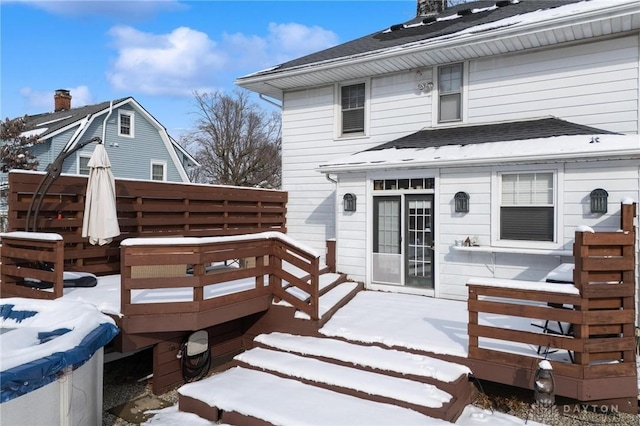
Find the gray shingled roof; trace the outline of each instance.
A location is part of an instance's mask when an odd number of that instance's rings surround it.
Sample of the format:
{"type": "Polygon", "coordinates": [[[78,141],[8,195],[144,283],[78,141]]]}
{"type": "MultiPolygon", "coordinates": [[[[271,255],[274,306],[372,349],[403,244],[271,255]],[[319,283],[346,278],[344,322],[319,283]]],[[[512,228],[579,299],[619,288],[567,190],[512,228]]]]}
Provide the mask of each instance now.
{"type": "Polygon", "coordinates": [[[385,32],[386,28],[380,31],[340,45],[286,62],[272,69],[257,73],[252,75],[276,73],[294,67],[395,47],[414,42],[456,33],[465,29],[542,9],[550,9],[582,0],[522,0],[518,3],[512,3],[508,1],[490,0],[492,1],[482,0],[476,2],[464,3],[447,9],[434,18],[442,18],[457,14],[461,15],[458,19],[451,20],[428,22],[434,19],[425,16],[415,18],[404,23],[390,26],[397,29],[385,32]],[[474,13],[468,13],[474,9],[480,9],[492,7],[497,4],[503,6],[491,10],[474,13]],[[404,28],[400,28],[404,25],[415,24],[422,21],[429,24],[404,28]]]}
{"type": "MultiPolygon", "coordinates": [[[[107,101],[101,103],[79,107],[61,111],[27,116],[26,125],[26,130],[32,130],[41,127],[48,128],[45,132],[39,135],[40,138],[45,138],[50,134],[56,131],[72,124],[84,118],[89,115],[94,114],[109,108],[111,102],[107,101]]],[[[129,98],[122,98],[113,101],[114,105],[119,103],[129,98]]]]}
{"type": "Polygon", "coordinates": [[[366,151],[375,151],[393,148],[400,149],[411,149],[437,147],[452,145],[463,145],[545,138],[561,136],[584,135],[617,134],[617,133],[569,122],[552,117],[533,120],[506,122],[478,125],[443,128],[433,128],[425,129],[401,138],[376,146],[366,151]]]}

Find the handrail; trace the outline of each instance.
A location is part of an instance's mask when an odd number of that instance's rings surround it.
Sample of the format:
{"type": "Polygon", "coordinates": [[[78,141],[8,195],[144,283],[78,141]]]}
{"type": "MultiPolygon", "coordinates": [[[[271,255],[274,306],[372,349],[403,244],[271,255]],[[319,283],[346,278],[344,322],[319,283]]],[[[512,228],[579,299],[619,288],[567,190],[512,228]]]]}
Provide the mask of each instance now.
{"type": "Polygon", "coordinates": [[[193,313],[205,308],[222,305],[222,301],[231,299],[230,294],[208,298],[204,290],[215,293],[215,286],[222,289],[222,284],[243,279],[254,278],[253,286],[234,293],[233,301],[244,300],[268,293],[285,301],[315,319],[319,319],[319,257],[316,253],[279,232],[266,232],[257,234],[224,237],[158,238],[135,238],[122,241],[121,270],[122,277],[121,312],[126,316],[141,314],[157,307],[159,303],[132,303],[132,292],[144,290],[155,290],[161,288],[191,288],[192,294],[185,300],[162,305],[172,313],[193,313]],[[135,267],[154,266],[161,267],[182,265],[183,273],[170,273],[164,276],[147,277],[144,272],[136,276],[135,267]],[[309,294],[308,300],[302,300],[285,290],[284,282],[309,294]],[[219,264],[241,259],[245,262],[242,268],[210,268],[212,264],[219,264]],[[308,282],[291,272],[294,268],[301,271],[304,277],[309,278],[308,282]],[[187,267],[192,272],[186,275],[187,267]]]}

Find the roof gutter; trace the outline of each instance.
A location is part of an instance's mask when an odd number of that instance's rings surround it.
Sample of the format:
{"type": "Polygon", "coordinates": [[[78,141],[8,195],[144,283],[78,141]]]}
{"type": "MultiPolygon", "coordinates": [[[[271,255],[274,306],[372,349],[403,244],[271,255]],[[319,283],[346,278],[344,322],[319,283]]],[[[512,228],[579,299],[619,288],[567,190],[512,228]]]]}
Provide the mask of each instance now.
{"type": "Polygon", "coordinates": [[[322,173],[343,173],[367,171],[430,168],[459,167],[473,165],[483,165],[507,163],[540,162],[547,162],[561,160],[583,160],[607,158],[608,159],[627,159],[640,158],[640,149],[628,149],[613,152],[585,153],[577,153],[543,154],[523,156],[514,155],[489,158],[442,160],[428,160],[411,162],[397,163],[359,164],[317,167],[315,171],[322,173]]]}

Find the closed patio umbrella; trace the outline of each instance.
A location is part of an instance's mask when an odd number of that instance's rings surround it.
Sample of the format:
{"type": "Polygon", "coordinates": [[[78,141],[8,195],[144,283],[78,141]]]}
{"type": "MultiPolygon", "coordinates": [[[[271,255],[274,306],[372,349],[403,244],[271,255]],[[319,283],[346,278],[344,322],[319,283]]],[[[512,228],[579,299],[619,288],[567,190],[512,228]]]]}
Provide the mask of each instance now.
{"type": "Polygon", "coordinates": [[[115,185],[115,181],[108,156],[103,144],[98,144],[95,149],[88,163],[90,170],[87,187],[83,222],[82,237],[88,237],[91,244],[96,245],[109,244],[115,236],[121,235],[117,218],[115,185]]]}

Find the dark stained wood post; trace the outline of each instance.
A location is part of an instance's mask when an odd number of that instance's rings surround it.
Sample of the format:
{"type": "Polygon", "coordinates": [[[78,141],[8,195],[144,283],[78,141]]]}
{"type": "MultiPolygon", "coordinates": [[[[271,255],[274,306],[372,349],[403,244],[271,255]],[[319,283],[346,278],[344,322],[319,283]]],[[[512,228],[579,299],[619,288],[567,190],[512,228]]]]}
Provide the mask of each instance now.
{"type": "Polygon", "coordinates": [[[470,357],[474,352],[476,352],[479,346],[479,342],[478,335],[473,331],[478,324],[478,313],[474,306],[478,301],[478,295],[475,288],[473,286],[469,286],[468,295],[468,313],[469,317],[468,322],[468,352],[470,357]]]}
{"type": "Polygon", "coordinates": [[[327,248],[326,256],[326,260],[325,262],[328,267],[330,272],[335,273],[336,271],[336,239],[330,239],[326,241],[326,250],[327,248]]]}
{"type": "Polygon", "coordinates": [[[63,296],[64,288],[63,290],[64,283],[64,279],[63,275],[64,269],[64,242],[61,238],[61,240],[56,241],[53,247],[55,259],[54,266],[54,273],[55,275],[53,292],[56,299],[63,296]]]}
{"type": "Polygon", "coordinates": [[[311,288],[310,300],[311,308],[311,312],[310,317],[314,320],[318,320],[320,316],[319,315],[319,258],[317,257],[312,260],[311,265],[311,278],[310,282],[311,288]]]}

